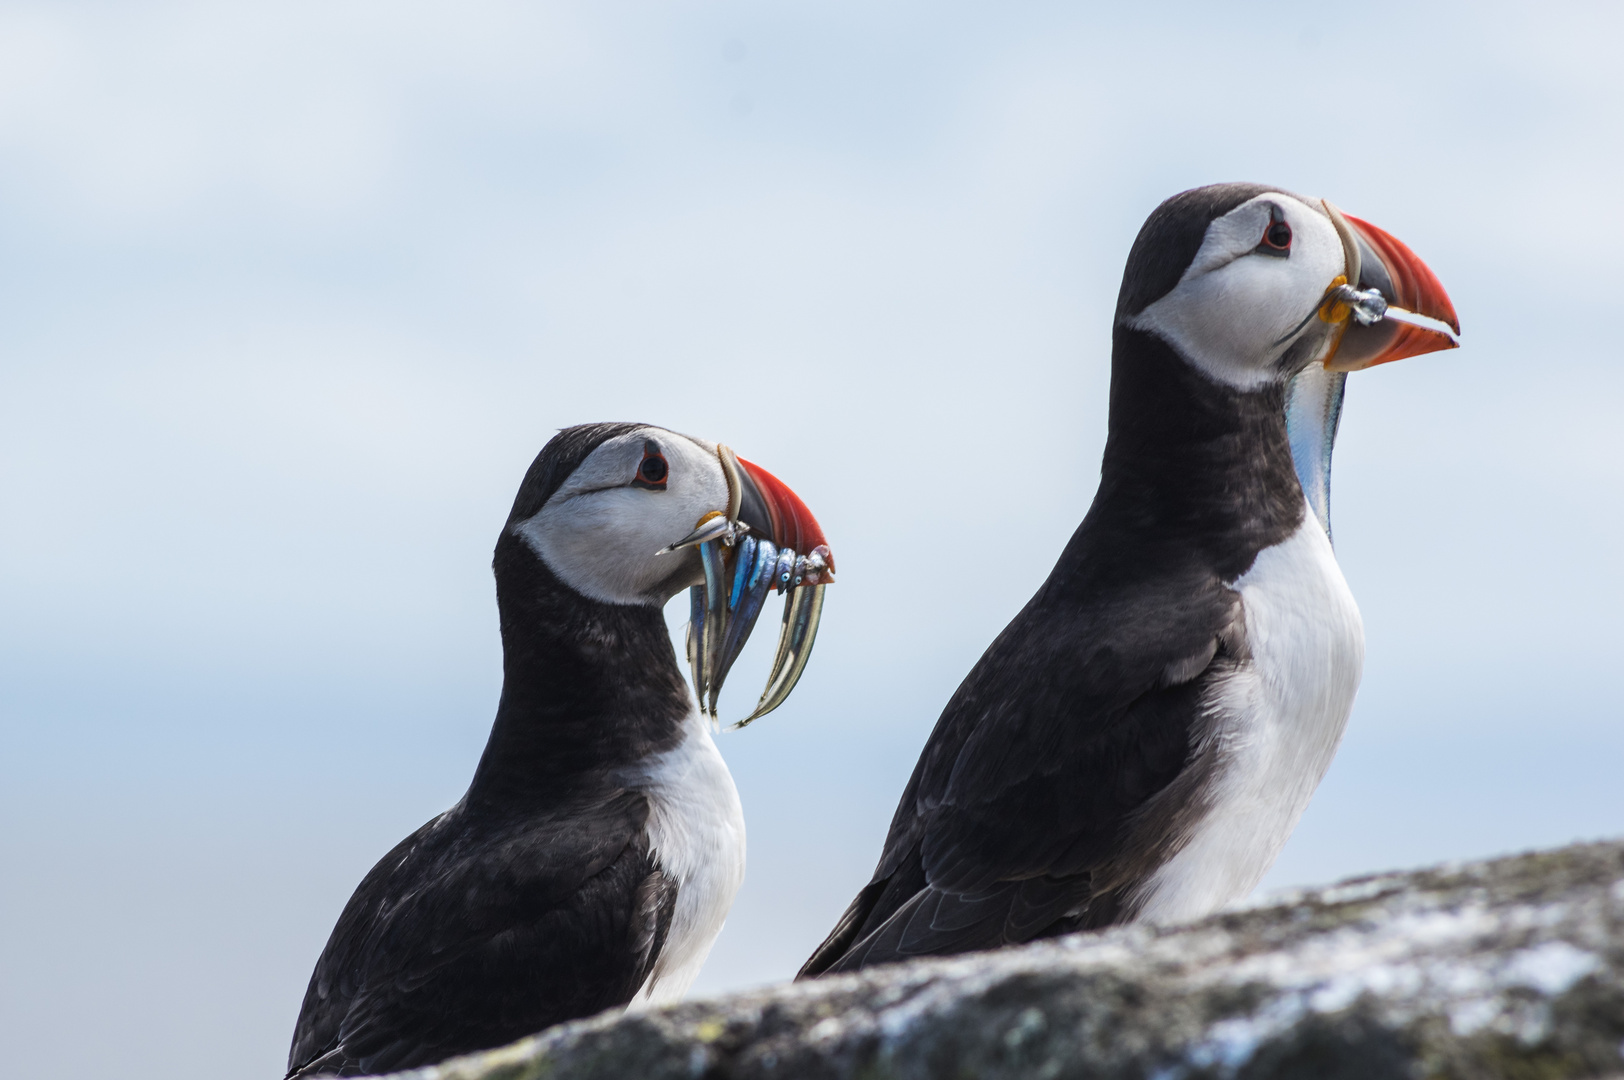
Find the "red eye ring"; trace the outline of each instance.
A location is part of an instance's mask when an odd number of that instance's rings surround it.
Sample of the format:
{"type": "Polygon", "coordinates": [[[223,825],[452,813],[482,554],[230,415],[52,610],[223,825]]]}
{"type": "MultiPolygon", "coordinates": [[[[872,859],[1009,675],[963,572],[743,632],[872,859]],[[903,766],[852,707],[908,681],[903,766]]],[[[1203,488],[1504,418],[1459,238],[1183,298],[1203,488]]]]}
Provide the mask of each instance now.
{"type": "Polygon", "coordinates": [[[645,443],[643,457],[639,464],[631,486],[652,490],[665,490],[669,473],[669,464],[655,443],[651,440],[645,443]]]}
{"type": "Polygon", "coordinates": [[[1264,247],[1277,251],[1289,251],[1292,239],[1292,231],[1289,223],[1283,220],[1271,220],[1264,230],[1260,243],[1260,247],[1264,247]]]}

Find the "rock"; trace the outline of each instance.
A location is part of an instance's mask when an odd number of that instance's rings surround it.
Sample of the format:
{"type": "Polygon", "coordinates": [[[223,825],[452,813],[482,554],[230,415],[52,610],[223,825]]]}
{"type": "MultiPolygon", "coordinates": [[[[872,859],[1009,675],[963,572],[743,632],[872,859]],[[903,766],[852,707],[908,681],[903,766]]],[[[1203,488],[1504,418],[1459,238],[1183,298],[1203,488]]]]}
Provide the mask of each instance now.
{"type": "Polygon", "coordinates": [[[1344,1080],[1393,1077],[1530,1080],[1624,1075],[1624,843],[1603,843],[1428,870],[1363,878],[1175,927],[1132,926],[988,953],[924,960],[629,1015],[607,1015],[554,1028],[508,1047],[401,1075],[399,1080],[739,1080],[774,1077],[886,1080],[1033,1078],[1344,1080]]]}

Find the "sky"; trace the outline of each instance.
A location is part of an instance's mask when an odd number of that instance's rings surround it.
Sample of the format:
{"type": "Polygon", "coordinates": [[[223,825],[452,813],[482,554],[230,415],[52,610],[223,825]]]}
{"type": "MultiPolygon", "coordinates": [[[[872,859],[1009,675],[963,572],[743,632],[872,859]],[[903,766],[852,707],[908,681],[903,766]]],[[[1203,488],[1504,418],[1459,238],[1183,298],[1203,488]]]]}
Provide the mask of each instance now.
{"type": "MultiPolygon", "coordinates": [[[[1440,275],[1461,315],[1465,346],[1352,376],[1332,484],[1338,557],[1366,621],[1365,677],[1341,752],[1263,889],[1624,833],[1619,643],[1624,602],[1624,349],[1619,345],[1624,11],[1616,5],[1179,3],[287,3],[274,4],[0,4],[0,1048],[17,1076],[154,1078],[201,1067],[222,1080],[278,1077],[309,972],[347,895],[384,850],[460,797],[484,742],[501,684],[490,553],[524,468],[557,427],[595,420],[641,420],[723,441],[788,481],[816,512],[840,558],[812,665],[788,705],[720,743],[741,790],[750,836],[748,878],[695,994],[789,978],[869,875],[897,797],[934,718],[975,659],[1042,580],[1092,498],[1103,443],[1111,310],[1131,238],[1159,200],[1199,183],[1248,179],[1328,198],[1406,241],[1440,275]]],[[[754,700],[772,641],[768,619],[722,698],[737,712],[754,700]]]]}

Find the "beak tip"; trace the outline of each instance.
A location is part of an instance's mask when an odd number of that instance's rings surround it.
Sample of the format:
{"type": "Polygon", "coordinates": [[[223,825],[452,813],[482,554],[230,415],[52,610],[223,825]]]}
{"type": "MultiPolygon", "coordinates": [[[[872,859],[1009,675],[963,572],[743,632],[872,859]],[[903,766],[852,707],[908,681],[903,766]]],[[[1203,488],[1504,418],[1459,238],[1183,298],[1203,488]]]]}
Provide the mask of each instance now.
{"type": "Polygon", "coordinates": [[[1434,310],[1418,312],[1448,327],[1454,336],[1458,338],[1461,332],[1459,318],[1451,301],[1439,283],[1436,287],[1437,291],[1432,306],[1434,310]]]}

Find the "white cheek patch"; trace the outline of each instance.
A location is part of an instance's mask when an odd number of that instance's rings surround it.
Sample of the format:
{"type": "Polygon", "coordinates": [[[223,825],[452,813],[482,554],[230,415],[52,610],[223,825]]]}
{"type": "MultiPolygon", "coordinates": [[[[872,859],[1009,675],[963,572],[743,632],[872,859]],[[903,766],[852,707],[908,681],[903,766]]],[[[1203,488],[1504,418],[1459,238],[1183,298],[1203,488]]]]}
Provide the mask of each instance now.
{"type": "Polygon", "coordinates": [[[1313,328],[1303,321],[1314,312],[1331,281],[1344,269],[1341,242],[1326,215],[1295,198],[1271,192],[1254,198],[1211,224],[1199,251],[1175,288],[1142,311],[1128,325],[1157,335],[1174,347],[1184,359],[1215,380],[1242,390],[1254,389],[1281,377],[1274,364],[1300,331],[1313,328]],[[1290,255],[1283,258],[1253,253],[1270,222],[1272,207],[1281,210],[1293,233],[1290,255]]]}
{"type": "Polygon", "coordinates": [[[638,505],[655,493],[626,487],[550,502],[542,511],[516,526],[517,533],[567,585],[586,596],[610,603],[646,602],[640,596],[646,575],[642,565],[658,550],[638,541],[647,539],[620,529],[621,522],[638,519],[645,507],[638,505]]]}
{"type": "Polygon", "coordinates": [[[656,554],[664,547],[686,535],[706,512],[727,507],[727,485],[713,446],[662,429],[646,428],[606,441],[583,462],[537,514],[515,525],[515,532],[567,586],[586,596],[607,603],[660,605],[692,581],[672,581],[672,575],[695,561],[683,553],[656,554]],[[649,440],[654,442],[670,466],[664,491],[630,486],[649,440]]]}

